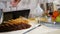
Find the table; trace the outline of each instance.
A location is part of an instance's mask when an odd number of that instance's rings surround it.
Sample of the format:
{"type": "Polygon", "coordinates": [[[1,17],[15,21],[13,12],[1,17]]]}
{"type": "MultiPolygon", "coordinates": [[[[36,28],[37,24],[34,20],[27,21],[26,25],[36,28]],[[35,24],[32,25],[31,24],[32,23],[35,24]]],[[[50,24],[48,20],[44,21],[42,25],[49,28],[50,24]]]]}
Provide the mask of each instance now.
{"type": "Polygon", "coordinates": [[[46,26],[43,25],[27,33],[28,34],[60,34],[60,29],[55,29],[46,27],[46,26]]]}
{"type": "MultiPolygon", "coordinates": [[[[60,29],[55,29],[46,27],[46,26],[43,25],[39,27],[25,34],[60,34],[60,29]]],[[[1,34],[23,34],[20,32],[24,32],[22,31],[16,31],[12,32],[0,33],[1,34]]]]}

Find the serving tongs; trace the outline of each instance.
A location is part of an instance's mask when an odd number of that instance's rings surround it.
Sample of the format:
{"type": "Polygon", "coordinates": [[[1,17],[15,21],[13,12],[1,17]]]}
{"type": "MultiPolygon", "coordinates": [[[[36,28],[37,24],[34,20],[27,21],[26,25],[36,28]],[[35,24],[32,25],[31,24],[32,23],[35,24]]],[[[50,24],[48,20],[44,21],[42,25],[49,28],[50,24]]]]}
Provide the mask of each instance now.
{"type": "Polygon", "coordinates": [[[24,32],[23,34],[25,34],[41,26],[39,19],[38,20],[37,22],[39,23],[32,28],[24,32]]]}

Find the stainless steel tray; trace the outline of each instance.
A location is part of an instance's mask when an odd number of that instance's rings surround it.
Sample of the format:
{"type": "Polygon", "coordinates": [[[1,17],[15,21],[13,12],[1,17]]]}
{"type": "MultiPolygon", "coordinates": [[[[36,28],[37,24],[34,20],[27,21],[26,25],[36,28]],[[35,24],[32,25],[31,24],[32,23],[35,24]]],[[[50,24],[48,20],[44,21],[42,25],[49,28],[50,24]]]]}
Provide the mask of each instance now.
{"type": "Polygon", "coordinates": [[[51,28],[58,29],[60,29],[60,23],[55,23],[55,24],[52,22],[48,23],[50,22],[41,22],[41,24],[51,28]]]}

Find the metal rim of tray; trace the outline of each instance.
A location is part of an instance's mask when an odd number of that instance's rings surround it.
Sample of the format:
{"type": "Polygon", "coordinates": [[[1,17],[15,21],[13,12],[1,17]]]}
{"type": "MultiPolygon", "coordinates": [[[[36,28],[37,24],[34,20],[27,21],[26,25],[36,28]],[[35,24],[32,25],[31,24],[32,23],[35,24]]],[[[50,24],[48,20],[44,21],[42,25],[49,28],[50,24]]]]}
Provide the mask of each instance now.
{"type": "Polygon", "coordinates": [[[55,24],[52,22],[48,23],[50,22],[40,22],[42,26],[43,25],[44,25],[50,28],[59,29],[60,29],[60,23],[55,23],[55,24]]]}

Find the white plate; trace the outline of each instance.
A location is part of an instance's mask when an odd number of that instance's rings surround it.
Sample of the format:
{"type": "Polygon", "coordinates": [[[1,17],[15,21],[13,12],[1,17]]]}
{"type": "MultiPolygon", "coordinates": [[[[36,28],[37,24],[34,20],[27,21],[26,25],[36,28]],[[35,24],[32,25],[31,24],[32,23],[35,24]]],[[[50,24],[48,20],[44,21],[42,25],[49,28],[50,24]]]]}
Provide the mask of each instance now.
{"type": "Polygon", "coordinates": [[[32,26],[30,28],[22,30],[13,31],[9,32],[4,32],[0,33],[1,34],[21,34],[25,32],[34,27],[38,24],[34,23],[30,22],[32,23],[28,23],[32,26]]]}

